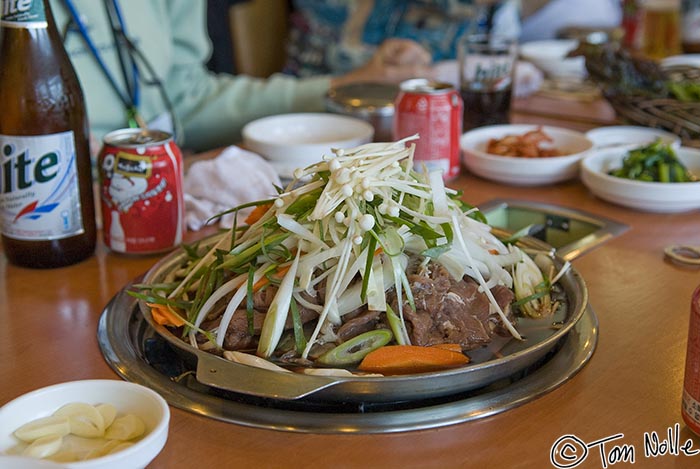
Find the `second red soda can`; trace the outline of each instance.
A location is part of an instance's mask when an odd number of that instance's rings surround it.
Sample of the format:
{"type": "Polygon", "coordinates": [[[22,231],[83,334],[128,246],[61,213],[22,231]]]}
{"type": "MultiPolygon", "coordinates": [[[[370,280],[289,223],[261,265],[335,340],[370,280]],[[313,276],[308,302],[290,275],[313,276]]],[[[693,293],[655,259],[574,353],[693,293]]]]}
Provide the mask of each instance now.
{"type": "Polygon", "coordinates": [[[163,252],[174,248],[181,243],[185,227],[183,185],[183,165],[181,152],[169,133],[154,130],[122,129],[107,134],[104,139],[104,145],[98,159],[101,187],[101,200],[104,240],[107,247],[116,252],[131,254],[143,254],[163,252]]]}
{"type": "Polygon", "coordinates": [[[442,170],[444,180],[451,180],[460,173],[460,149],[459,142],[461,133],[463,104],[461,97],[451,84],[424,79],[411,79],[400,84],[400,91],[395,101],[394,138],[398,140],[418,133],[421,138],[417,141],[414,157],[414,167],[421,172],[424,166],[428,171],[442,170]]]}

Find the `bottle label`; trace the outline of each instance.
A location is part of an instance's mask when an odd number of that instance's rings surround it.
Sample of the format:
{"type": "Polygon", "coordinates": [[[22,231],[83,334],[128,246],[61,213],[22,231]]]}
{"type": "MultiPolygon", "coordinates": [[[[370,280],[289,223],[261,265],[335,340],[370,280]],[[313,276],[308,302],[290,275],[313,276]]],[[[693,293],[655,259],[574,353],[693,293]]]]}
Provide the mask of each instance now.
{"type": "Polygon", "coordinates": [[[81,205],[77,174],[77,167],[74,135],[72,131],[68,131],[51,135],[37,136],[18,136],[0,135],[0,221],[2,225],[2,233],[10,238],[24,240],[47,240],[60,239],[82,234],[84,229],[81,213],[81,205]]]}
{"type": "Polygon", "coordinates": [[[5,0],[2,4],[2,15],[0,19],[0,26],[15,28],[47,28],[46,16],[43,1],[41,0],[5,0]]]}

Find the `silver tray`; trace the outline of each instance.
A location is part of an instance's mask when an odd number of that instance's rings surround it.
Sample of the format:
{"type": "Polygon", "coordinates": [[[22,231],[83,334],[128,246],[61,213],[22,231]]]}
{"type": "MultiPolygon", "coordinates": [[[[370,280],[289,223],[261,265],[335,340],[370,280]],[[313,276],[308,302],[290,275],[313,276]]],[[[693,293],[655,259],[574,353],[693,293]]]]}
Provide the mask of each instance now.
{"type": "MultiPolygon", "coordinates": [[[[196,380],[205,385],[247,395],[280,400],[295,400],[299,399],[327,402],[393,402],[444,396],[480,388],[525,369],[544,357],[575,325],[586,311],[588,298],[585,282],[575,269],[570,268],[559,281],[568,299],[568,306],[561,316],[542,320],[520,319],[518,330],[528,338],[524,341],[511,340],[500,348],[499,358],[495,358],[486,349],[474,354],[470,365],[445,371],[400,376],[374,377],[338,377],[314,376],[295,373],[282,373],[238,364],[195,348],[174,335],[170,330],[156,323],[150,315],[150,310],[143,301],[139,301],[140,308],[148,324],[170,344],[196,363],[196,380]],[[551,327],[554,320],[558,327],[551,327]]],[[[182,262],[184,252],[177,251],[160,260],[145,276],[144,283],[156,283],[182,262]]],[[[536,239],[528,239],[520,242],[526,247],[544,250],[552,250],[549,246],[536,239]]],[[[561,266],[564,262],[559,258],[555,258],[555,264],[561,266]]]]}
{"type": "Polygon", "coordinates": [[[338,403],[322,404],[304,399],[290,400],[276,400],[243,395],[202,385],[193,376],[193,372],[174,349],[146,323],[134,298],[125,293],[132,284],[140,282],[140,277],[122,289],[106,306],[100,318],[97,336],[100,348],[106,361],[119,376],[126,380],[144,385],[161,394],[170,405],[201,416],[235,424],[281,431],[330,434],[387,433],[436,428],[485,418],[520,406],[554,390],[574,376],[591,358],[596,348],[599,330],[596,315],[590,307],[566,336],[542,359],[530,367],[479,389],[437,398],[430,398],[411,401],[382,403],[338,403]]]}

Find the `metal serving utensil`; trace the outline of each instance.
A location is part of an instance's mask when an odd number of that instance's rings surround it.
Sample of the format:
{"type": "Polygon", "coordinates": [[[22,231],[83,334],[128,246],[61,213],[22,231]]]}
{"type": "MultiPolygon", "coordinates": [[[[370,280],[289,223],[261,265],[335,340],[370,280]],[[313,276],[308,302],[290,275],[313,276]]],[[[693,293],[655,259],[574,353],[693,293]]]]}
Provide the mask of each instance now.
{"type": "Polygon", "coordinates": [[[700,266],[700,246],[684,245],[671,245],[664,248],[664,253],[671,259],[678,262],[689,265],[696,265],[700,266]]]}

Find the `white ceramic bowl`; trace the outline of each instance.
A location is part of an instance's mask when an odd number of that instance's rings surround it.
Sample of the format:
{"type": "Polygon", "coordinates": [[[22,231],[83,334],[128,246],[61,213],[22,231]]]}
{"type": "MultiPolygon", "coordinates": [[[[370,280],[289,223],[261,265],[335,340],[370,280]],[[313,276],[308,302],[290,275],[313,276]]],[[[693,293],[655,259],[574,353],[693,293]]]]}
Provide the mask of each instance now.
{"type": "Polygon", "coordinates": [[[589,139],[593,141],[595,147],[600,148],[616,146],[639,146],[651,143],[659,139],[665,144],[669,144],[676,149],[681,146],[681,141],[678,136],[666,131],[658,129],[640,126],[606,126],[590,130],[585,134],[589,139]]]}
{"type": "Polygon", "coordinates": [[[585,59],[583,56],[573,57],[566,58],[567,54],[578,47],[578,41],[571,39],[552,39],[526,42],[520,45],[520,55],[523,59],[532,63],[537,67],[544,72],[546,76],[553,78],[581,78],[586,76],[585,59]]]}
{"type": "MultiPolygon", "coordinates": [[[[133,445],[125,449],[106,456],[78,462],[62,463],[60,467],[83,469],[87,468],[104,469],[140,468],[147,466],[163,448],[167,439],[170,415],[169,408],[165,400],[158,394],[149,388],[133,383],[117,380],[83,380],[63,383],[36,390],[16,398],[0,408],[0,467],[4,467],[3,457],[8,464],[19,464],[19,458],[2,455],[18,444],[18,440],[13,436],[13,432],[24,424],[39,418],[50,416],[64,404],[79,402],[95,405],[108,402],[116,407],[118,414],[134,414],[142,419],[146,427],[146,434],[133,445]]],[[[28,465],[34,461],[39,467],[40,461],[23,458],[28,465]]]]}
{"type": "Polygon", "coordinates": [[[464,163],[469,171],[484,178],[511,185],[532,186],[550,184],[565,181],[578,176],[580,159],[592,148],[593,144],[583,133],[572,130],[549,126],[542,126],[522,124],[499,125],[477,128],[462,135],[460,143],[464,163]],[[508,135],[521,135],[539,127],[553,139],[552,146],[563,152],[563,156],[535,158],[514,157],[495,155],[486,153],[486,148],[490,139],[504,137],[508,135]]]}
{"type": "MultiPolygon", "coordinates": [[[[597,196],[607,201],[620,205],[642,211],[662,213],[670,213],[687,211],[700,208],[700,182],[674,183],[644,182],[621,178],[606,174],[611,170],[621,167],[623,159],[627,153],[628,149],[621,147],[596,150],[582,160],[581,180],[597,196]]],[[[676,151],[679,158],[695,176],[700,176],[700,150],[682,147],[676,151]]]]}
{"type": "Polygon", "coordinates": [[[685,54],[681,55],[678,55],[667,57],[661,60],[661,66],[665,68],[677,66],[685,66],[700,67],[700,54],[685,54]]]}
{"type": "Polygon", "coordinates": [[[242,131],[244,146],[266,158],[275,167],[281,178],[291,178],[295,169],[302,168],[320,161],[324,155],[330,154],[332,148],[351,148],[372,141],[374,129],[370,124],[358,118],[330,113],[295,113],[271,116],[256,120],[246,125],[242,131]]]}

